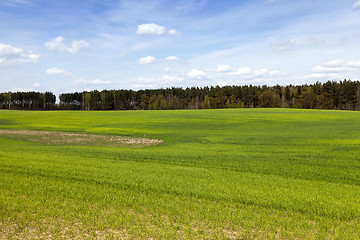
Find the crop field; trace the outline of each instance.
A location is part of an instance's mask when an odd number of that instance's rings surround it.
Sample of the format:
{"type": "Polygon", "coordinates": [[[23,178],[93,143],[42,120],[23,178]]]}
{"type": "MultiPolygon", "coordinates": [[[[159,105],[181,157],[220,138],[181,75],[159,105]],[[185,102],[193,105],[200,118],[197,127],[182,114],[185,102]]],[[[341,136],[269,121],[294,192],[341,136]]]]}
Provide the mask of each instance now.
{"type": "Polygon", "coordinates": [[[360,239],[360,112],[286,109],[223,109],[219,110],[124,111],[0,111],[0,239],[219,239],[360,239]]]}

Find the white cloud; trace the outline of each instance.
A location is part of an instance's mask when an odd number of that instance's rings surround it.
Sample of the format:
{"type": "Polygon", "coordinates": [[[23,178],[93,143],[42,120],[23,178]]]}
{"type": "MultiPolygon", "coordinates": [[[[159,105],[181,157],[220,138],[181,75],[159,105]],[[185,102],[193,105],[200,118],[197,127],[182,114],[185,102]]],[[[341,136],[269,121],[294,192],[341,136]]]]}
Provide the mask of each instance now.
{"type": "Polygon", "coordinates": [[[101,84],[107,84],[112,83],[110,81],[106,81],[98,79],[94,79],[96,80],[89,81],[91,85],[92,84],[96,85],[101,84]]]}
{"type": "Polygon", "coordinates": [[[133,89],[153,89],[158,88],[158,85],[156,84],[132,84],[131,87],[133,89]]]}
{"type": "Polygon", "coordinates": [[[165,27],[159,25],[154,23],[150,23],[148,24],[142,24],[138,25],[137,32],[137,34],[144,35],[161,35],[165,33],[165,27]]]}
{"type": "Polygon", "coordinates": [[[94,90],[98,90],[96,89],[87,87],[85,88],[81,87],[83,88],[71,88],[70,92],[81,92],[85,91],[86,92],[90,92],[94,90]]]}
{"type": "Polygon", "coordinates": [[[35,82],[31,85],[36,88],[40,87],[40,83],[36,82],[35,82]]]}
{"type": "Polygon", "coordinates": [[[151,78],[139,77],[136,82],[139,83],[143,83],[141,84],[148,83],[152,83],[155,81],[151,78]]]}
{"type": "Polygon", "coordinates": [[[88,48],[90,47],[89,43],[83,40],[74,40],[72,43],[71,48],[68,48],[68,52],[71,53],[77,53],[79,50],[88,48]]]}
{"type": "Polygon", "coordinates": [[[343,60],[337,59],[338,60],[334,60],[321,65],[315,66],[312,70],[313,73],[332,73],[349,72],[353,71],[360,70],[360,61],[352,61],[344,62],[343,60]]]}
{"type": "Polygon", "coordinates": [[[159,79],[158,78],[154,80],[153,78],[140,77],[133,81],[133,83],[131,86],[131,88],[138,89],[152,89],[162,87],[166,85],[171,85],[184,82],[185,79],[182,77],[177,76],[173,75],[165,74],[159,79]]]}
{"type": "Polygon", "coordinates": [[[49,41],[44,44],[46,48],[50,51],[56,51],[74,54],[83,49],[89,48],[90,47],[89,43],[83,40],[73,40],[71,46],[72,47],[67,47],[64,42],[64,38],[61,36],[56,37],[56,38],[49,41]]]}
{"type": "Polygon", "coordinates": [[[279,70],[271,70],[264,68],[254,69],[254,70],[248,67],[244,67],[240,68],[235,71],[231,71],[225,72],[225,74],[222,81],[226,78],[228,82],[230,80],[236,84],[245,84],[260,83],[264,84],[268,82],[273,78],[276,77],[278,78],[287,75],[286,73],[278,71],[279,70]]]}
{"type": "Polygon", "coordinates": [[[39,59],[40,55],[38,54],[34,54],[30,51],[27,53],[24,52],[23,49],[13,47],[13,46],[5,44],[0,43],[0,66],[16,65],[28,63],[37,63],[39,59]]]}
{"type": "Polygon", "coordinates": [[[228,72],[232,71],[231,66],[227,65],[218,65],[216,69],[217,72],[228,72]]]}
{"type": "Polygon", "coordinates": [[[175,29],[170,29],[168,32],[169,35],[172,36],[177,36],[182,34],[175,29]]]}
{"type": "Polygon", "coordinates": [[[106,81],[99,79],[92,80],[78,79],[79,80],[75,80],[74,83],[78,84],[87,85],[102,85],[109,84],[112,82],[110,81],[106,81]]]}
{"type": "Polygon", "coordinates": [[[284,51],[293,49],[297,47],[306,47],[316,45],[323,43],[323,41],[318,39],[314,39],[310,38],[311,39],[293,39],[286,42],[279,42],[275,43],[277,50],[284,51]]]}
{"type": "Polygon", "coordinates": [[[28,92],[35,91],[35,89],[33,88],[13,88],[9,90],[11,91],[9,92],[28,92]]]}
{"type": "Polygon", "coordinates": [[[164,59],[159,59],[159,60],[152,56],[149,56],[141,58],[138,60],[139,65],[140,64],[150,64],[157,63],[165,61],[176,61],[180,59],[176,56],[169,56],[164,59]]]}
{"type": "Polygon", "coordinates": [[[360,0],[357,0],[353,5],[353,9],[355,10],[359,10],[360,8],[360,0]]]}
{"type": "Polygon", "coordinates": [[[60,36],[59,36],[57,37],[56,38],[49,41],[45,43],[45,46],[48,50],[53,51],[55,50],[60,51],[66,51],[66,47],[64,43],[63,44],[64,38],[60,36]]]}
{"type": "Polygon", "coordinates": [[[298,79],[309,80],[339,80],[347,78],[351,78],[354,74],[357,75],[360,71],[360,61],[346,61],[339,59],[337,59],[332,61],[324,63],[324,64],[313,67],[310,74],[306,75],[302,77],[298,77],[298,79]]]}
{"type": "Polygon", "coordinates": [[[176,61],[180,59],[176,56],[169,56],[164,59],[167,61],[176,61]]]}
{"type": "Polygon", "coordinates": [[[242,67],[244,68],[239,68],[238,70],[233,72],[229,72],[229,75],[247,75],[251,73],[251,69],[248,67],[242,67]]]}
{"type": "Polygon", "coordinates": [[[165,72],[167,72],[167,73],[171,71],[171,68],[165,68],[165,72]]]}
{"type": "Polygon", "coordinates": [[[256,70],[254,74],[255,74],[256,77],[263,76],[268,73],[268,70],[264,68],[256,70]]]}
{"type": "Polygon", "coordinates": [[[157,88],[157,85],[152,78],[139,77],[138,79],[134,81],[135,83],[131,85],[131,88],[138,89],[150,89],[157,88]]]}
{"type": "Polygon", "coordinates": [[[226,86],[228,86],[235,85],[228,82],[220,81],[215,84],[221,87],[226,86]]]}
{"type": "Polygon", "coordinates": [[[349,67],[356,68],[360,68],[360,61],[349,61],[348,64],[349,67]]]}
{"type": "Polygon", "coordinates": [[[317,66],[312,69],[312,72],[319,73],[335,73],[342,72],[348,70],[346,67],[327,67],[323,66],[319,65],[321,66],[317,66]]]}
{"type": "Polygon", "coordinates": [[[274,71],[270,71],[269,74],[271,77],[280,76],[285,76],[286,74],[287,73],[283,73],[277,70],[272,70],[274,71]]]}
{"type": "MultiPolygon", "coordinates": [[[[142,24],[138,25],[137,30],[137,34],[142,35],[161,35],[165,34],[166,30],[167,29],[163,26],[153,23],[149,23],[145,24],[142,24]]],[[[175,29],[169,29],[167,32],[169,36],[178,36],[182,34],[175,29]]]]}
{"type": "Polygon", "coordinates": [[[340,59],[335,59],[337,60],[333,60],[324,64],[324,66],[329,67],[339,67],[343,66],[344,61],[340,59]]]}
{"type": "Polygon", "coordinates": [[[187,76],[193,79],[201,79],[205,78],[208,74],[209,73],[202,71],[204,70],[192,69],[188,74],[187,72],[187,76]]]}
{"type": "Polygon", "coordinates": [[[46,70],[46,74],[50,75],[59,76],[71,76],[72,74],[72,73],[67,71],[63,69],[54,68],[50,68],[46,70]]]}
{"type": "Polygon", "coordinates": [[[140,64],[150,64],[158,62],[156,61],[158,60],[154,57],[152,56],[149,56],[141,58],[138,60],[139,65],[140,64]]]}
{"type": "Polygon", "coordinates": [[[167,83],[179,83],[184,81],[184,78],[175,76],[165,75],[161,78],[161,82],[166,84],[167,83]]]}
{"type": "Polygon", "coordinates": [[[311,74],[303,76],[304,77],[298,77],[298,79],[305,80],[317,80],[321,79],[326,80],[338,80],[340,76],[338,74],[330,73],[311,73],[311,74]]]}
{"type": "Polygon", "coordinates": [[[316,45],[322,43],[323,41],[316,39],[293,39],[289,41],[290,44],[294,46],[302,46],[300,47],[307,46],[316,45]]]}

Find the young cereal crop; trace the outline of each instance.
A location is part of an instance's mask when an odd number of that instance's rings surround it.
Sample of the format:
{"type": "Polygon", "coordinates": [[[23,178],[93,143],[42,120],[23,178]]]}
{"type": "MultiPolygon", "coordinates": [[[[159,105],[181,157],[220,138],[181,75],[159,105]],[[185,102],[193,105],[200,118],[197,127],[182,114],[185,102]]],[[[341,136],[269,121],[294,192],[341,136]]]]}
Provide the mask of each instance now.
{"type": "Polygon", "coordinates": [[[283,109],[224,109],[217,110],[149,111],[114,111],[110,112],[94,111],[66,111],[46,112],[0,111],[0,239],[76,238],[81,239],[324,239],[360,239],[360,112],[283,109]]]}

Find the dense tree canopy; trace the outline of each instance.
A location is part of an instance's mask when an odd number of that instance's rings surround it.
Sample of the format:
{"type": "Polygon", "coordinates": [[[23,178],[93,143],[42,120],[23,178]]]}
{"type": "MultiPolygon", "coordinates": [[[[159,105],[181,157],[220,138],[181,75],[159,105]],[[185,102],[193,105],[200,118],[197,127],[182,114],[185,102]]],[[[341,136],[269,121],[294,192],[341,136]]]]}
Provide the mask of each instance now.
{"type": "Polygon", "coordinates": [[[8,92],[4,93],[0,93],[0,108],[3,109],[29,110],[51,110],[56,109],[55,101],[56,103],[56,97],[53,93],[49,92],[42,93],[36,92],[8,92]]]}
{"type": "Polygon", "coordinates": [[[141,90],[137,91],[129,90],[107,90],[99,91],[67,93],[60,94],[59,99],[59,104],[55,105],[55,95],[50,92],[43,93],[33,92],[0,93],[0,107],[4,109],[18,109],[41,110],[57,109],[70,110],[152,110],[179,109],[199,109],[222,108],[278,108],[282,107],[289,108],[323,109],[360,110],[360,81],[355,81],[346,80],[338,82],[329,81],[323,84],[318,82],[310,85],[284,86],[277,85],[270,87],[265,85],[261,86],[248,85],[240,86],[225,86],[223,87],[215,86],[199,88],[198,87],[186,88],[173,88],[150,90],[141,90]]]}
{"type": "Polygon", "coordinates": [[[360,82],[356,81],[344,80],[345,81],[335,82],[329,81],[323,84],[318,82],[312,85],[284,86],[277,85],[270,87],[265,85],[261,86],[248,85],[242,86],[227,86],[221,87],[217,86],[198,88],[199,87],[185,88],[173,88],[150,90],[141,90],[137,91],[129,90],[110,90],[75,93],[60,94],[60,109],[107,110],[131,110],[135,109],[152,110],[179,109],[198,109],[221,108],[278,108],[282,107],[289,108],[326,109],[360,110],[360,82]]]}

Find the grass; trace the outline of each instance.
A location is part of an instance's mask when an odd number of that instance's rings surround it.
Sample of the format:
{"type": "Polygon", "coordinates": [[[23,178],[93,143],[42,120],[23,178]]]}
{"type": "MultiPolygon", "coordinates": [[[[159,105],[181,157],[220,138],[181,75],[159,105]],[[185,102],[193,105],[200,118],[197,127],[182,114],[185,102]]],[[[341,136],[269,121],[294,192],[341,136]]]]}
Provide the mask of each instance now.
{"type": "Polygon", "coordinates": [[[165,142],[149,146],[143,145],[139,147],[109,144],[105,141],[93,141],[77,144],[55,141],[43,141],[30,135],[0,134],[0,238],[148,239],[294,239],[360,239],[360,112],[303,110],[289,109],[225,109],[221,110],[175,111],[47,112],[0,111],[0,130],[9,131],[51,132],[54,137],[67,133],[91,136],[160,139],[165,142]]]}

